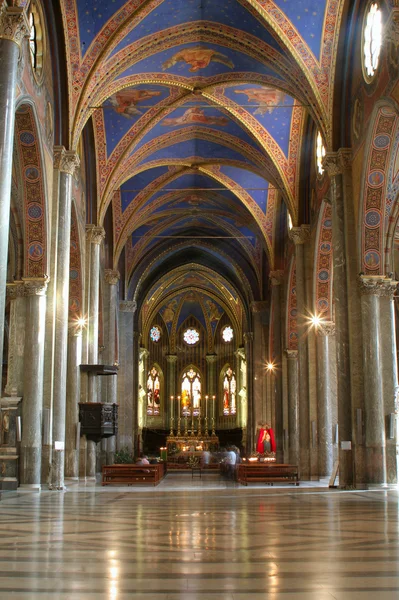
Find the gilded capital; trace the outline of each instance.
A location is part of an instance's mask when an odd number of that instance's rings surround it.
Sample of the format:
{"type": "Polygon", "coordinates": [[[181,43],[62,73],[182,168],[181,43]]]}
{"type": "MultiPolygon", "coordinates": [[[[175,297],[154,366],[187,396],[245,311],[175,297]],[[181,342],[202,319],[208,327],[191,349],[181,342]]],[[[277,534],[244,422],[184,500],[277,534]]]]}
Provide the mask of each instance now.
{"type": "Polygon", "coordinates": [[[250,307],[253,314],[259,314],[267,311],[267,310],[269,306],[268,302],[264,301],[254,301],[256,302],[251,302],[250,307]]]}
{"type": "Polygon", "coordinates": [[[136,301],[121,301],[119,304],[119,308],[120,312],[128,312],[132,313],[136,312],[137,308],[137,304],[136,301]]]}
{"type": "Polygon", "coordinates": [[[4,1],[0,9],[0,38],[9,40],[14,42],[20,47],[23,39],[29,35],[29,26],[26,14],[23,8],[19,7],[8,7],[4,1]]]}
{"type": "Polygon", "coordinates": [[[100,245],[104,239],[105,237],[105,231],[103,227],[101,227],[90,224],[91,225],[86,225],[86,237],[87,241],[91,242],[91,243],[100,245]]]}
{"type": "Polygon", "coordinates": [[[275,271],[271,271],[269,274],[270,281],[272,285],[273,286],[277,286],[282,284],[284,280],[284,271],[282,270],[277,270],[275,271]]]}
{"type": "Polygon", "coordinates": [[[336,331],[335,323],[332,321],[321,321],[317,327],[317,334],[321,336],[326,336],[335,335],[336,331]]]}
{"type": "Polygon", "coordinates": [[[7,283],[6,289],[7,297],[11,300],[15,299],[19,297],[24,297],[26,294],[25,286],[23,281],[15,281],[12,283],[7,283]]]}
{"type": "Polygon", "coordinates": [[[47,286],[50,279],[46,274],[43,278],[22,278],[25,288],[25,296],[44,296],[47,290],[47,286]]]}
{"type": "Polygon", "coordinates": [[[206,357],[206,362],[209,364],[213,364],[215,363],[217,359],[217,355],[215,354],[207,354],[206,357]]]}
{"type": "Polygon", "coordinates": [[[173,364],[176,363],[178,358],[177,355],[173,354],[168,354],[167,356],[166,354],[166,359],[169,364],[173,364]]]}
{"type": "Polygon", "coordinates": [[[253,332],[247,332],[243,335],[245,343],[251,343],[253,340],[253,332]]]}
{"type": "Polygon", "coordinates": [[[347,148],[341,148],[336,152],[327,152],[323,160],[323,168],[328,172],[329,177],[333,177],[342,174],[346,171],[351,168],[352,160],[352,153],[351,149],[347,148]]]}
{"type": "Polygon", "coordinates": [[[359,277],[358,284],[361,295],[373,295],[381,297],[386,297],[393,298],[395,291],[397,290],[398,282],[387,277],[383,276],[368,276],[360,275],[359,277]]]}
{"type": "Polygon", "coordinates": [[[68,151],[62,146],[54,146],[54,168],[66,173],[73,175],[75,171],[75,169],[79,167],[80,163],[80,159],[77,153],[73,151],[68,151]]]}
{"type": "Polygon", "coordinates": [[[286,349],[285,352],[287,356],[287,359],[292,360],[297,360],[298,358],[298,350],[292,350],[286,349]]]}
{"type": "Polygon", "coordinates": [[[120,275],[119,271],[110,269],[105,269],[104,273],[105,281],[110,285],[117,285],[117,284],[120,279],[120,275]]]}
{"type": "Polygon", "coordinates": [[[297,245],[298,245],[306,243],[310,237],[310,226],[308,225],[303,225],[299,227],[293,227],[289,232],[289,236],[296,246],[297,245]]]}

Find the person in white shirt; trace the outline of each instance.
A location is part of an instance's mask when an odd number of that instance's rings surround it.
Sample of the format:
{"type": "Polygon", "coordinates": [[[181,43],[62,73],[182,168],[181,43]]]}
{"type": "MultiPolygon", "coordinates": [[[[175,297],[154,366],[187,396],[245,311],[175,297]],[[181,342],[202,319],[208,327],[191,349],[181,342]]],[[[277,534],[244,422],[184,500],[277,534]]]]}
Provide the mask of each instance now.
{"type": "Polygon", "coordinates": [[[229,478],[233,479],[234,481],[235,477],[236,460],[237,458],[236,453],[235,453],[233,448],[229,447],[227,452],[226,461],[228,467],[227,470],[229,478]]]}

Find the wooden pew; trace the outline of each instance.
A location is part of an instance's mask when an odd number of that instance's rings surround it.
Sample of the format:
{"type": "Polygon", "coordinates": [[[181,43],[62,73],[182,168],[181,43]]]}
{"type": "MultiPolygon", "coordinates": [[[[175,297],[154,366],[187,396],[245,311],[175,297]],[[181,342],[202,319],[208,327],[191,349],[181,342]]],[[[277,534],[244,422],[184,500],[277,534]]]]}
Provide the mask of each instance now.
{"type": "Polygon", "coordinates": [[[238,465],[238,472],[237,474],[238,482],[247,485],[252,482],[260,482],[267,483],[271,485],[275,482],[285,482],[294,484],[299,486],[299,478],[298,467],[294,465],[267,463],[243,463],[238,465]]]}
{"type": "Polygon", "coordinates": [[[147,485],[151,484],[155,486],[158,485],[164,476],[165,472],[165,468],[163,463],[158,463],[160,464],[148,465],[121,464],[109,465],[104,465],[102,468],[102,485],[119,484],[123,483],[128,485],[143,484],[147,485]]]}

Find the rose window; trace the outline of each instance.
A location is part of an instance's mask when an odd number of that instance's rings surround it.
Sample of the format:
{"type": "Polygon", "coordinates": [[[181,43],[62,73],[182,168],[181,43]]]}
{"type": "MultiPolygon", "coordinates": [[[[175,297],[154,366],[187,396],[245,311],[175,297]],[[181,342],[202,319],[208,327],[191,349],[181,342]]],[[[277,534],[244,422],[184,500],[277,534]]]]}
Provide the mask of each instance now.
{"type": "Polygon", "coordinates": [[[183,337],[184,341],[189,345],[193,345],[197,343],[199,340],[199,332],[195,329],[188,329],[184,332],[183,337]]]}
{"type": "Polygon", "coordinates": [[[150,331],[150,339],[154,342],[158,342],[160,339],[161,335],[161,331],[159,327],[157,326],[153,326],[150,331]]]}

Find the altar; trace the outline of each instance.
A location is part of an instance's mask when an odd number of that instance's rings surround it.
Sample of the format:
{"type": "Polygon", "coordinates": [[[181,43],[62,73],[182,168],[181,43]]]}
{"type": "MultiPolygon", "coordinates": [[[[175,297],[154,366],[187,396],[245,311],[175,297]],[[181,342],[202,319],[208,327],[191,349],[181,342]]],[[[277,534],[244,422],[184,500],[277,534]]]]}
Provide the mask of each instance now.
{"type": "Polygon", "coordinates": [[[167,437],[166,445],[167,461],[167,466],[169,470],[178,469],[188,469],[201,463],[202,455],[205,450],[211,453],[219,451],[219,437],[215,434],[198,436],[194,433],[193,435],[171,435],[167,437]]]}

